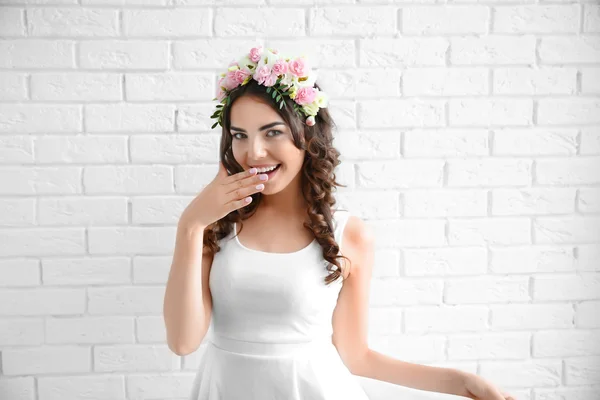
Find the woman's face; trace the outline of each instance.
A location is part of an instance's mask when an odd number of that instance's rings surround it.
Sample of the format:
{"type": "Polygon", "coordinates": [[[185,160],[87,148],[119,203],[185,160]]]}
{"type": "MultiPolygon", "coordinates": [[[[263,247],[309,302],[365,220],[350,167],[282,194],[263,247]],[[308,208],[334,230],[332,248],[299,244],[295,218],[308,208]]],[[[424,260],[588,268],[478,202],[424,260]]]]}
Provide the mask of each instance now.
{"type": "Polygon", "coordinates": [[[300,178],[300,173],[303,163],[305,150],[298,149],[294,144],[291,130],[275,110],[261,101],[248,96],[244,96],[237,99],[231,107],[231,121],[232,151],[237,162],[246,170],[255,167],[261,168],[265,167],[278,166],[265,184],[265,188],[261,193],[267,195],[276,193],[284,189],[293,181],[300,178]]]}

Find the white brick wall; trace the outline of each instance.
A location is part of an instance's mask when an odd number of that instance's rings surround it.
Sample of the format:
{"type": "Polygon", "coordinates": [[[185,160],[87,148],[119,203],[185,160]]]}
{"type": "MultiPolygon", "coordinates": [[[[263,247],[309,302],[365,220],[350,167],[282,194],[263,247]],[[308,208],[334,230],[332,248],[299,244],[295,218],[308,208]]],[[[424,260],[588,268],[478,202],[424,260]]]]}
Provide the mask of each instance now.
{"type": "Polygon", "coordinates": [[[476,372],[524,400],[589,400],[600,391],[600,35],[600,7],[595,0],[332,0],[317,1],[289,0],[0,0],[0,400],[23,400],[108,399],[187,399],[197,364],[197,354],[178,358],[167,349],[161,312],[164,289],[173,249],[175,228],[180,213],[217,171],[219,133],[210,130],[216,77],[230,61],[257,43],[308,56],[319,71],[320,83],[332,98],[330,109],[339,128],[335,143],[344,158],[337,175],[348,187],[338,192],[338,200],[375,228],[377,249],[371,295],[370,346],[400,359],[476,372]]]}

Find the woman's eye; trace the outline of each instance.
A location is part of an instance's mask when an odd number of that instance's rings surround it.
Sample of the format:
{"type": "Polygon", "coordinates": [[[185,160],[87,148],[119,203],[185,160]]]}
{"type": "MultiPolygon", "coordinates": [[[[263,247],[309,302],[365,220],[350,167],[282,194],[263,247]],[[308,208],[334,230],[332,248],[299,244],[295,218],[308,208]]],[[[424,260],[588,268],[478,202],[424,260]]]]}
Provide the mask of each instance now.
{"type": "MultiPolygon", "coordinates": [[[[276,133],[276,134],[271,136],[271,137],[275,136],[279,136],[279,135],[283,134],[283,132],[278,130],[272,130],[267,132],[268,134],[271,133],[276,133]]],[[[236,133],[232,135],[233,138],[239,140],[244,139],[236,136],[238,135],[242,135],[246,136],[242,133],[236,133]]]]}

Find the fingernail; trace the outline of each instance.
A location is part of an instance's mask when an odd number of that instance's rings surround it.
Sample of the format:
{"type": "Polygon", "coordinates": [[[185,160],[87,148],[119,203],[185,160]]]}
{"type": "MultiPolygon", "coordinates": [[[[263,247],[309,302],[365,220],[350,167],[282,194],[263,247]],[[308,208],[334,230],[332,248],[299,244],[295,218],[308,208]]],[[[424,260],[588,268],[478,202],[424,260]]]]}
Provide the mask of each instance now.
{"type": "Polygon", "coordinates": [[[260,176],[259,174],[259,179],[264,181],[268,179],[268,176],[265,174],[261,174],[260,176]]]}
{"type": "Polygon", "coordinates": [[[257,172],[257,168],[252,168],[249,170],[250,174],[255,174],[257,172]]]}
{"type": "Polygon", "coordinates": [[[262,184],[260,184],[256,186],[256,189],[260,190],[264,188],[264,185],[262,184]]]}

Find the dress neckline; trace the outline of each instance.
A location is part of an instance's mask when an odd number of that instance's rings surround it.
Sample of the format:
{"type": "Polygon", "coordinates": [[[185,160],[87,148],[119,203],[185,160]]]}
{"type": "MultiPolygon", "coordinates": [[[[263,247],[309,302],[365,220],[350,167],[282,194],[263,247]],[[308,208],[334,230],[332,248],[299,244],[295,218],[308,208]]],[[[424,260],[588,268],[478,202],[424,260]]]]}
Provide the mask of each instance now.
{"type": "Polygon", "coordinates": [[[312,247],[316,242],[317,244],[317,239],[315,238],[306,246],[298,250],[291,252],[282,252],[284,253],[276,252],[267,252],[259,250],[253,249],[247,247],[241,243],[238,237],[237,230],[237,225],[234,221],[233,226],[233,230],[235,242],[242,248],[248,251],[260,254],[269,255],[279,256],[283,256],[296,255],[305,251],[312,247]]]}

